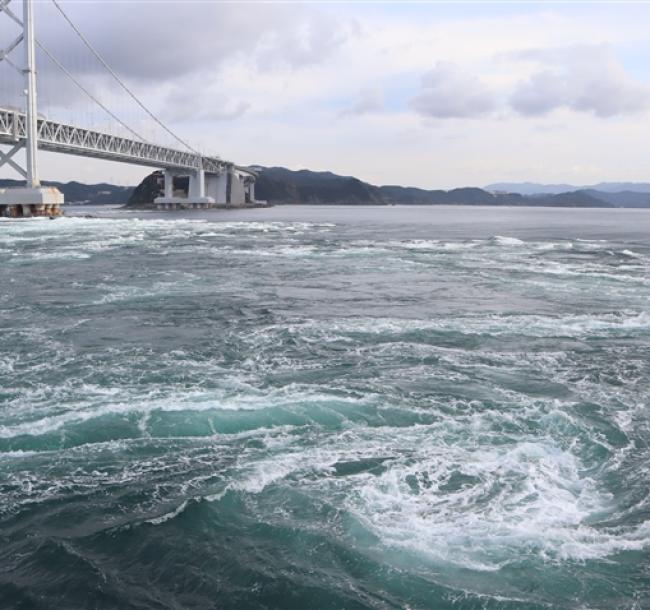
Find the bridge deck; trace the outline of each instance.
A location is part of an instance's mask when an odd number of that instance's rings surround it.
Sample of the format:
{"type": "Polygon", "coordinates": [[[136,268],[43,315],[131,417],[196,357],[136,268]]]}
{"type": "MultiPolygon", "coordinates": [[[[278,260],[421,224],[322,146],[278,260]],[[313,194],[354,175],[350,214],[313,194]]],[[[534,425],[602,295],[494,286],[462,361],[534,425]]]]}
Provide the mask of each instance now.
{"type": "MultiPolygon", "coordinates": [[[[42,150],[72,154],[159,168],[173,168],[183,170],[203,169],[205,172],[219,174],[233,165],[216,157],[204,157],[187,151],[183,151],[102,133],[44,119],[38,119],[38,147],[42,150]]],[[[14,110],[0,108],[0,144],[14,144],[26,138],[26,129],[25,114],[14,110]]]]}

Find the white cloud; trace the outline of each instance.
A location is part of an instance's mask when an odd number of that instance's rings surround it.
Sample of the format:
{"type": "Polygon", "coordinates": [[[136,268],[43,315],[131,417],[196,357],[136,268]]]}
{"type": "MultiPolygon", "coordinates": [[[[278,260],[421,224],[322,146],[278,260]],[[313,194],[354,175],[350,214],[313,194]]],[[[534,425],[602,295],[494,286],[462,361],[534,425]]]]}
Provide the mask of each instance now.
{"type": "Polygon", "coordinates": [[[414,109],[422,115],[437,118],[472,118],[482,116],[494,109],[496,105],[493,93],[478,78],[467,73],[451,62],[438,62],[435,67],[422,77],[421,91],[411,102],[414,109]]]}
{"type": "Polygon", "coordinates": [[[569,47],[560,49],[527,51],[516,54],[513,58],[534,62],[538,67],[532,75],[517,86],[511,98],[512,108],[524,115],[541,115],[562,107],[579,112],[589,112],[601,117],[638,113],[650,107],[650,87],[637,82],[627,73],[608,45],[569,47]]]}

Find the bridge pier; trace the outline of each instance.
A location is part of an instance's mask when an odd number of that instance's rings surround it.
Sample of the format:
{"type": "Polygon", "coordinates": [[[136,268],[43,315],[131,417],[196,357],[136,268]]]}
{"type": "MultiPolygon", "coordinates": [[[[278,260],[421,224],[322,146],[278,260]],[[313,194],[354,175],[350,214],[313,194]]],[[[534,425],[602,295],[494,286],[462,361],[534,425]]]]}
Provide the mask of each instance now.
{"type": "Polygon", "coordinates": [[[251,204],[256,202],[254,184],[255,186],[255,177],[248,172],[240,170],[232,165],[219,174],[206,174],[206,193],[210,196],[214,198],[218,205],[225,205],[229,207],[243,207],[247,204],[251,204]]]}
{"type": "Polygon", "coordinates": [[[169,169],[164,169],[164,198],[171,199],[174,195],[173,190],[173,186],[174,172],[169,169]]]}
{"type": "MultiPolygon", "coordinates": [[[[17,130],[11,133],[10,142],[5,142],[12,147],[8,152],[0,151],[0,167],[7,164],[19,173],[25,180],[25,188],[6,189],[0,190],[0,215],[16,217],[25,217],[49,215],[57,215],[61,213],[59,207],[63,202],[63,195],[55,188],[43,188],[40,183],[37,168],[37,158],[39,131],[38,126],[35,56],[36,41],[34,35],[33,10],[33,0],[23,0],[23,22],[6,8],[7,2],[3,2],[0,11],[10,15],[22,29],[21,35],[9,49],[0,53],[0,61],[6,60],[24,76],[26,106],[24,117],[24,141],[19,138],[17,130]],[[11,51],[22,41],[24,56],[24,65],[20,67],[6,57],[6,53],[11,51]],[[25,151],[25,168],[21,167],[13,158],[23,147],[25,151]]],[[[14,110],[13,118],[16,127],[18,119],[17,114],[14,110]]]]}
{"type": "Polygon", "coordinates": [[[205,172],[201,169],[189,175],[189,187],[188,198],[196,202],[201,202],[205,197],[205,172]]]}
{"type": "Polygon", "coordinates": [[[223,205],[229,203],[228,198],[228,174],[226,170],[220,174],[206,174],[205,179],[205,185],[206,193],[216,201],[219,204],[223,205]]]}
{"type": "Polygon", "coordinates": [[[60,207],[64,201],[63,195],[58,189],[51,187],[42,187],[38,188],[14,188],[4,189],[0,191],[0,216],[11,217],[57,216],[62,214],[60,207]]]}
{"type": "Polygon", "coordinates": [[[196,170],[187,172],[185,171],[166,168],[164,171],[164,196],[155,198],[154,203],[161,209],[197,208],[212,207],[215,203],[215,199],[211,197],[206,196],[205,187],[205,173],[203,169],[196,170]],[[187,197],[183,197],[175,196],[174,192],[173,183],[174,177],[188,175],[189,183],[187,197]]]}

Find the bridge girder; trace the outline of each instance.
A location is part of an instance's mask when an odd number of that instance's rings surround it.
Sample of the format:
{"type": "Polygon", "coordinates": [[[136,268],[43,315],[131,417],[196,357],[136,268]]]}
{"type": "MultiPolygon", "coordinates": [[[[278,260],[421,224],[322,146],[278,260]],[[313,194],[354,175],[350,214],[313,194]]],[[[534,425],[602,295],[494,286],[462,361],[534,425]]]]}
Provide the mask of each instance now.
{"type": "MultiPolygon", "coordinates": [[[[86,156],[152,167],[171,168],[192,171],[202,170],[208,173],[219,174],[235,166],[217,157],[204,157],[191,152],[179,150],[104,133],[75,126],[38,118],[38,147],[43,150],[86,156]]],[[[24,113],[11,109],[0,109],[0,143],[13,145],[26,139],[26,117],[24,113]]],[[[239,171],[249,173],[249,170],[237,167],[239,171]]]]}

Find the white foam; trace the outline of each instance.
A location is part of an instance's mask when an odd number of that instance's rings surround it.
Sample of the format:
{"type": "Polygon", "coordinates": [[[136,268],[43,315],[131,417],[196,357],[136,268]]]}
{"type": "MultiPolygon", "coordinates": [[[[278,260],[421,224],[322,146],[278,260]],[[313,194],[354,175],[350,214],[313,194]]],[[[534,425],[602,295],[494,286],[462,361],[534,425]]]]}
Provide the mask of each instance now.
{"type": "Polygon", "coordinates": [[[174,518],[183,512],[187,508],[188,504],[188,500],[184,500],[183,502],[173,510],[158,517],[146,520],[146,522],[154,525],[158,525],[166,522],[174,518]]]}
{"type": "MultiPolygon", "coordinates": [[[[534,246],[536,250],[543,251],[549,251],[561,247],[559,244],[552,242],[545,242],[543,243],[539,243],[534,246]]],[[[569,247],[571,246],[569,243],[569,247]]]]}
{"type": "Polygon", "coordinates": [[[496,437],[505,440],[499,431],[490,432],[493,423],[504,416],[512,418],[514,424],[532,414],[506,410],[499,413],[480,412],[457,417],[442,417],[438,423],[405,428],[353,429],[322,437],[318,446],[303,447],[290,435],[261,459],[243,460],[239,468],[231,473],[232,483],[209,500],[220,500],[228,490],[257,496],[273,485],[300,489],[303,493],[316,494],[347,509],[388,548],[397,548],[438,564],[451,564],[476,571],[495,571],[510,563],[532,558],[548,562],[599,560],[622,550],[640,550],[650,546],[650,529],[647,524],[621,529],[598,528],[590,525],[595,515],[611,514],[616,502],[592,477],[586,476],[580,458],[545,435],[543,429],[537,434],[497,443],[496,437]],[[362,470],[347,476],[333,476],[335,463],[381,458],[386,469],[379,473],[362,470]],[[465,477],[454,486],[449,487],[458,476],[465,477]]]}
{"type": "Polygon", "coordinates": [[[445,250],[457,251],[466,250],[470,250],[475,248],[481,244],[474,241],[472,242],[446,242],[441,245],[442,249],[445,250]]]}
{"type": "Polygon", "coordinates": [[[625,310],[617,313],[588,314],[571,314],[562,316],[526,315],[489,315],[445,316],[429,319],[371,318],[337,318],[324,321],[308,321],[275,327],[271,326],[244,337],[259,344],[276,340],[276,332],[287,330],[292,334],[307,341],[311,338],[330,341],[345,340],[357,334],[385,335],[387,339],[406,333],[434,331],[443,332],[452,332],[468,335],[489,335],[498,336],[516,334],[534,337],[552,337],[598,335],[627,331],[641,331],[650,330],[650,312],[625,310]]]}
{"type": "Polygon", "coordinates": [[[625,249],[620,252],[623,254],[631,258],[641,259],[644,257],[640,254],[632,251],[628,249],[625,249]]]}
{"type": "Polygon", "coordinates": [[[38,452],[33,451],[17,450],[9,451],[0,452],[0,459],[20,459],[32,456],[37,455],[38,452]]]}
{"type": "Polygon", "coordinates": [[[522,240],[514,237],[504,236],[500,236],[498,235],[494,237],[495,242],[500,245],[507,246],[513,246],[525,244],[522,240]]]}
{"type": "Polygon", "coordinates": [[[591,516],[611,509],[612,497],[599,489],[595,481],[580,475],[580,465],[575,456],[549,443],[524,440],[514,445],[488,447],[484,445],[473,449],[444,445],[418,450],[419,457],[392,468],[378,477],[372,476],[348,498],[346,505],[386,546],[401,548],[424,556],[435,562],[450,563],[475,570],[488,571],[500,569],[504,564],[531,555],[545,561],[581,560],[602,558],[620,550],[641,549],[650,544],[650,532],[646,525],[623,532],[597,529],[588,525],[591,516]],[[470,477],[469,482],[452,491],[443,488],[453,471],[470,477]],[[409,480],[418,482],[419,488],[415,493],[409,480]]]}
{"type": "MultiPolygon", "coordinates": [[[[260,248],[244,249],[228,248],[230,254],[238,256],[265,257],[302,257],[314,254],[317,250],[315,246],[305,245],[281,245],[270,248],[260,248]]],[[[219,248],[221,251],[223,248],[219,248]]]]}
{"type": "MultiPolygon", "coordinates": [[[[106,392],[64,405],[59,414],[49,415],[53,409],[45,407],[45,411],[35,410],[30,406],[23,415],[24,421],[0,425],[0,438],[12,438],[25,435],[39,436],[58,431],[66,427],[108,416],[132,414],[141,414],[138,426],[143,435],[148,436],[149,417],[153,412],[251,411],[282,407],[290,409],[303,405],[351,404],[363,404],[367,399],[344,396],[335,396],[295,384],[260,393],[250,386],[240,385],[247,392],[235,393],[237,381],[232,379],[233,386],[207,391],[195,390],[190,392],[184,387],[174,390],[164,397],[154,390],[147,394],[135,395],[127,389],[123,391],[106,389],[106,392]],[[123,401],[107,400],[113,395],[123,401]]],[[[83,395],[83,388],[78,388],[74,393],[83,395]]],[[[22,411],[19,405],[14,405],[15,410],[22,411]]],[[[22,401],[33,399],[25,396],[22,401]]]]}

